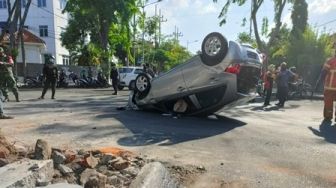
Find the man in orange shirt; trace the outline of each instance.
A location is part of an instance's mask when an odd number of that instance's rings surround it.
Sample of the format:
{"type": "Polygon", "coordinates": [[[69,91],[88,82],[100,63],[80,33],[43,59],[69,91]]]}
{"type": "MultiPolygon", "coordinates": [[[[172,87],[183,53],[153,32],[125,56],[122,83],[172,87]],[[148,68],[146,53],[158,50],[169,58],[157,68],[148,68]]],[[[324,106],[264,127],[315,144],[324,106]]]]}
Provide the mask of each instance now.
{"type": "MultiPolygon", "coordinates": [[[[335,55],[324,64],[321,74],[316,86],[317,86],[320,81],[324,81],[324,120],[329,122],[332,120],[333,116],[333,103],[336,99],[336,52],[335,55]]],[[[335,122],[336,120],[336,111],[335,113],[335,122]]]]}

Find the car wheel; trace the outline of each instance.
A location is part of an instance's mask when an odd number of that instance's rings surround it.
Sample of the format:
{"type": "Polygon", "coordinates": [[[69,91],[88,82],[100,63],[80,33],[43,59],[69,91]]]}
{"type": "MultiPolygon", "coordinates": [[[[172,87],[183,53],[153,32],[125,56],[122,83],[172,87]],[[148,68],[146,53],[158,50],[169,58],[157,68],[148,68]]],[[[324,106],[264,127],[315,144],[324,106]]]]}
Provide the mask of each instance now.
{"type": "Polygon", "coordinates": [[[120,86],[119,84],[118,89],[119,90],[121,90],[119,91],[123,90],[124,86],[120,86]]]}
{"type": "Polygon", "coordinates": [[[225,37],[221,34],[217,32],[213,32],[213,33],[208,34],[204,39],[202,43],[202,51],[201,58],[203,62],[204,63],[209,66],[214,66],[220,63],[225,57],[228,51],[228,42],[225,37]]]}
{"type": "Polygon", "coordinates": [[[145,98],[147,95],[149,91],[151,86],[150,81],[150,77],[145,73],[141,73],[136,77],[135,82],[135,90],[136,90],[138,94],[138,98],[141,99],[145,98]]]}
{"type": "Polygon", "coordinates": [[[133,79],[131,82],[130,80],[129,87],[128,85],[129,90],[134,90],[135,88],[135,82],[133,79]]]}

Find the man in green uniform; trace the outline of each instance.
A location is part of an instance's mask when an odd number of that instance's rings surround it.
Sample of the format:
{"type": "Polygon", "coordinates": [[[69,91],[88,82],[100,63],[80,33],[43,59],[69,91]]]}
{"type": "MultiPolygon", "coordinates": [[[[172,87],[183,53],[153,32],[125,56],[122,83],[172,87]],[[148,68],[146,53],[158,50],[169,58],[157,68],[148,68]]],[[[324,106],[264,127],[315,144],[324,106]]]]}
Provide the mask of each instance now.
{"type": "Polygon", "coordinates": [[[1,46],[0,48],[0,89],[2,90],[4,97],[8,99],[8,94],[6,89],[8,88],[12,90],[12,91],[15,96],[17,102],[19,102],[19,97],[18,88],[17,88],[15,79],[13,73],[12,68],[14,65],[14,61],[13,63],[12,57],[6,55],[3,48],[1,46]]]}
{"type": "Polygon", "coordinates": [[[13,117],[5,115],[4,113],[3,106],[3,99],[2,92],[0,89],[0,119],[13,119],[13,117]]]}

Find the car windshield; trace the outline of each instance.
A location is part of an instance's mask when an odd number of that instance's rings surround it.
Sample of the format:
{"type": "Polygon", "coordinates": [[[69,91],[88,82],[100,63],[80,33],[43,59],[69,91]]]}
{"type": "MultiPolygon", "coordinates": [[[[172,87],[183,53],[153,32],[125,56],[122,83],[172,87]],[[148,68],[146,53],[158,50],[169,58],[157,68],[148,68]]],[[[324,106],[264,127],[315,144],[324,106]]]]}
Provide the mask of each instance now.
{"type": "Polygon", "coordinates": [[[142,70],[144,69],[136,69],[134,72],[134,74],[138,74],[144,71],[142,70]]]}
{"type": "Polygon", "coordinates": [[[130,68],[124,67],[123,68],[119,68],[119,73],[131,73],[133,69],[134,68],[130,68]]]}

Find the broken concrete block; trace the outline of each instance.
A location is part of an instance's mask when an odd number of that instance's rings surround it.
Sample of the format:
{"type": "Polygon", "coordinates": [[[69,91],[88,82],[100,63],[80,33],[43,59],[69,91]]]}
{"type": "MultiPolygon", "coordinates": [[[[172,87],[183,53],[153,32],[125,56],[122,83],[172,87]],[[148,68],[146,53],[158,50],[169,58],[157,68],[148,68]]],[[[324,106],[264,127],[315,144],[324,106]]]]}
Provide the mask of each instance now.
{"type": "Polygon", "coordinates": [[[110,176],[112,177],[108,177],[107,180],[107,184],[112,185],[116,187],[120,187],[123,183],[121,179],[117,176],[110,176]]]}
{"type": "Polygon", "coordinates": [[[94,168],[98,165],[99,161],[99,159],[92,156],[92,154],[89,155],[89,156],[85,158],[85,165],[89,168],[94,168]]]}
{"type": "Polygon", "coordinates": [[[82,188],[82,186],[77,185],[73,184],[63,183],[57,183],[59,184],[55,184],[49,185],[43,188],[82,188]]]}
{"type": "Polygon", "coordinates": [[[117,157],[112,154],[104,154],[101,160],[100,164],[105,165],[107,165],[109,161],[116,159],[116,158],[117,157]]]}
{"type": "Polygon", "coordinates": [[[73,170],[70,168],[62,164],[59,164],[57,167],[58,171],[59,169],[60,171],[63,175],[67,175],[73,173],[73,170]]]}
{"type": "Polygon", "coordinates": [[[25,146],[18,143],[16,143],[12,146],[15,148],[16,152],[16,154],[20,155],[18,156],[26,157],[28,154],[28,147],[25,146]]]}
{"type": "Polygon", "coordinates": [[[52,156],[52,157],[54,164],[63,164],[65,162],[66,158],[63,154],[57,151],[53,151],[52,156]]]}
{"type": "Polygon", "coordinates": [[[6,188],[31,188],[36,187],[39,182],[45,184],[52,180],[53,172],[54,172],[52,160],[46,160],[42,161],[26,159],[12,163],[0,168],[0,177],[1,187],[6,188]]]}
{"type": "Polygon", "coordinates": [[[128,168],[121,170],[122,175],[123,174],[127,174],[133,176],[131,177],[135,177],[140,171],[140,169],[135,167],[128,167],[128,168]]]}
{"type": "Polygon", "coordinates": [[[9,156],[10,152],[7,148],[1,145],[0,146],[0,158],[7,158],[9,156]]]}
{"type": "Polygon", "coordinates": [[[66,150],[63,152],[66,158],[66,162],[65,160],[66,163],[70,163],[74,161],[76,159],[77,155],[78,154],[74,151],[70,150],[66,150]]]}
{"type": "MultiPolygon", "coordinates": [[[[87,182],[89,181],[90,177],[96,177],[97,180],[98,178],[99,185],[103,185],[105,186],[107,180],[107,176],[106,176],[102,174],[97,172],[96,170],[92,169],[87,169],[81,174],[80,179],[80,181],[82,185],[86,185],[87,182]]],[[[87,185],[92,185],[93,185],[93,184],[95,180],[93,179],[92,179],[90,184],[87,185]]]]}
{"type": "Polygon", "coordinates": [[[128,161],[124,160],[121,160],[112,164],[112,167],[117,170],[122,170],[128,168],[130,164],[128,161]]]}
{"type": "Polygon", "coordinates": [[[175,188],[179,187],[177,182],[170,174],[170,173],[161,163],[157,162],[153,162],[148,164],[144,166],[134,181],[130,184],[130,188],[159,188],[157,187],[164,188],[175,188]]]}
{"type": "Polygon", "coordinates": [[[2,167],[8,164],[9,164],[9,160],[8,159],[0,158],[0,167],[2,167]]]}
{"type": "Polygon", "coordinates": [[[48,142],[45,141],[41,139],[38,139],[35,147],[35,159],[40,160],[45,160],[50,159],[51,155],[51,151],[52,151],[50,146],[49,146],[48,142]]]}

